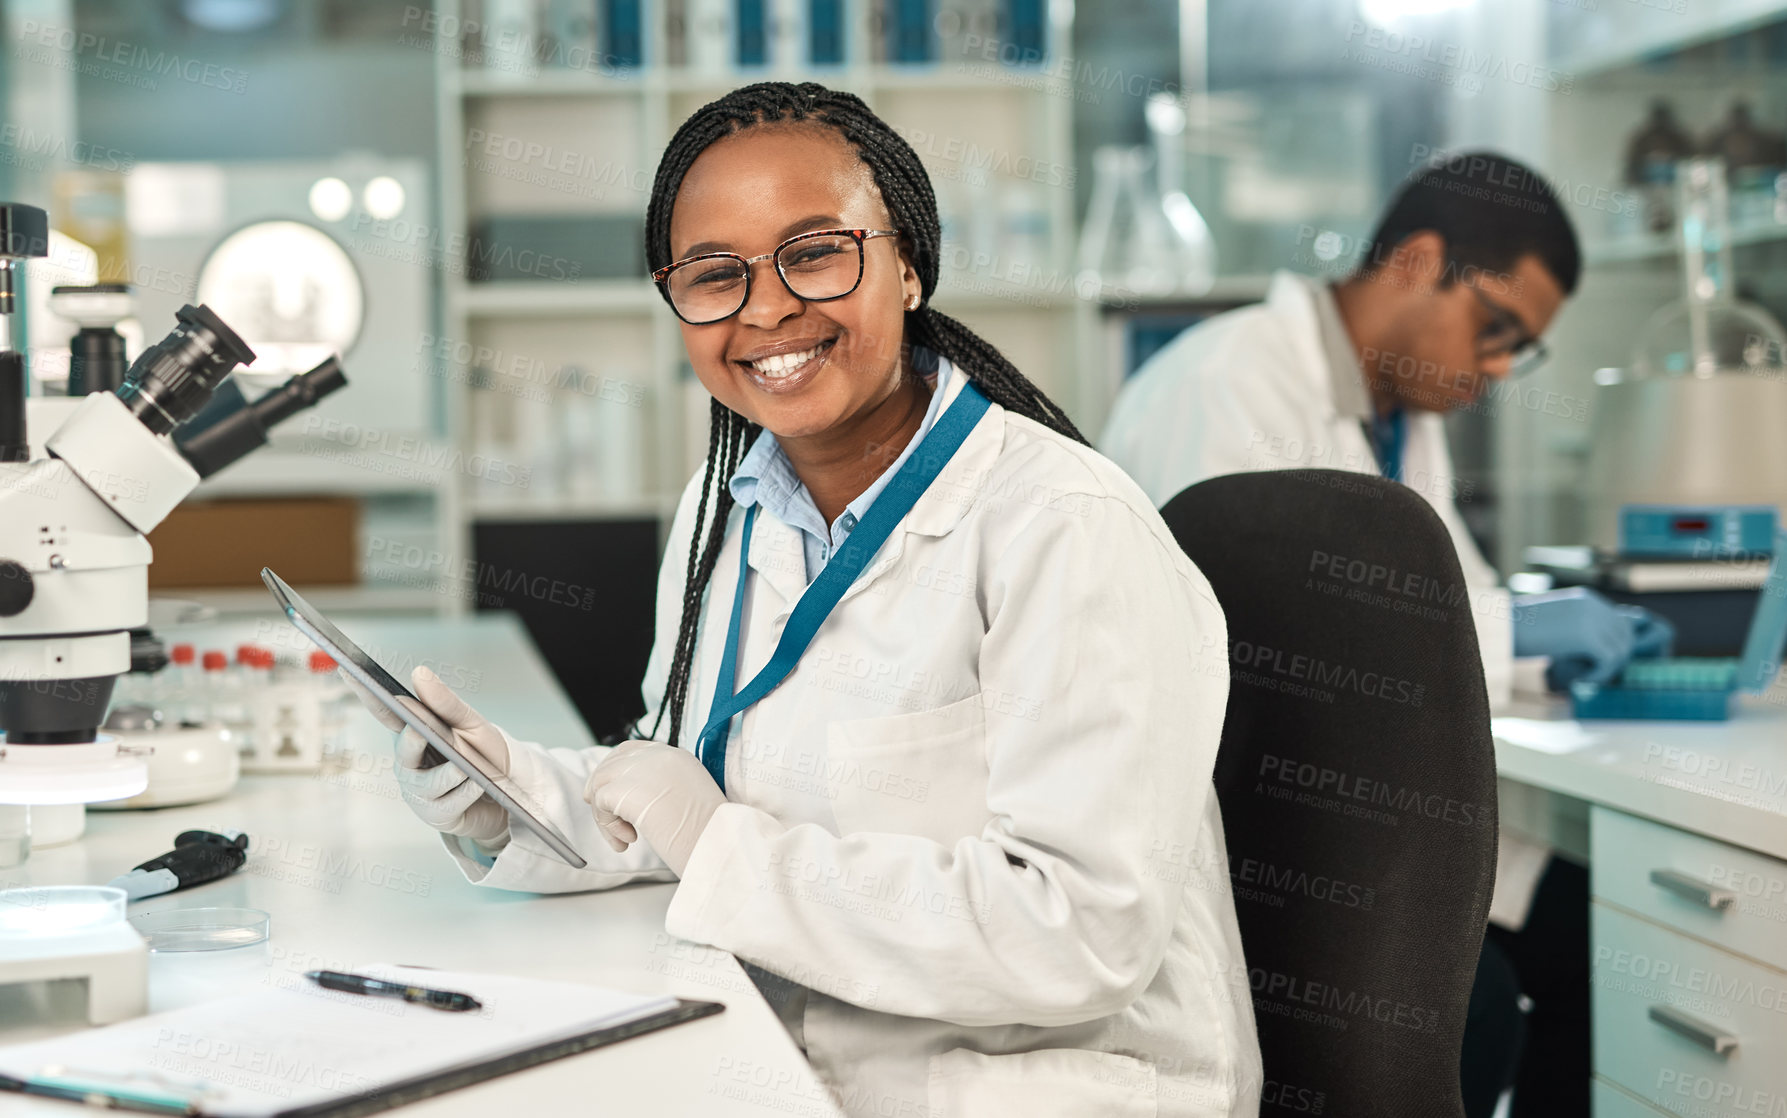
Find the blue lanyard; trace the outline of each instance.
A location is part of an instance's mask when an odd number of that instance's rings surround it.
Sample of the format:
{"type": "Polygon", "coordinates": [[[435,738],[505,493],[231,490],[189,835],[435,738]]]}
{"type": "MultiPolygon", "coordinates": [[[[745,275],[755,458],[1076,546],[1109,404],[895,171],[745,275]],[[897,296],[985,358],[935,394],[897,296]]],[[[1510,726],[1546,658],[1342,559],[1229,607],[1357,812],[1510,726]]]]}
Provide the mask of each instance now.
{"type": "Polygon", "coordinates": [[[746,510],[740,549],[738,577],[727,636],[708,721],[699,735],[697,754],[718,786],[725,789],[725,752],[731,719],[772,691],[790,673],[829,615],[866,565],[961,446],[990,404],[973,383],[967,383],[862,517],[855,529],[800,597],[767,664],[737,694],[733,694],[752,529],[758,505],[746,510]]]}
{"type": "Polygon", "coordinates": [[[1381,475],[1389,480],[1401,481],[1406,440],[1406,412],[1399,406],[1386,417],[1373,417],[1369,426],[1369,431],[1379,463],[1381,475]]]}

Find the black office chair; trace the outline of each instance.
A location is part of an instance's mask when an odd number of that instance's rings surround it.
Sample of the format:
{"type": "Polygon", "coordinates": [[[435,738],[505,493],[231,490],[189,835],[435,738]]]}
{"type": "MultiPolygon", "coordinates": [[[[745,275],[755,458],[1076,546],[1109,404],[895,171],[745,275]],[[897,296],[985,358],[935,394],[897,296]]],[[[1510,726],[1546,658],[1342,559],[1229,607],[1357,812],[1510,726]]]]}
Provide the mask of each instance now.
{"type": "Polygon", "coordinates": [[[1319,1097],[1322,1114],[1382,1118],[1461,1118],[1460,1040],[1489,908],[1496,857],[1496,789],[1487,697],[1468,594],[1452,542],[1437,515],[1414,490],[1378,478],[1321,469],[1224,475],[1186,489],[1161,511],[1180,544],[1209,580],[1227,616],[1232,684],[1215,776],[1264,1066],[1263,1114],[1304,1110],[1319,1097]]]}

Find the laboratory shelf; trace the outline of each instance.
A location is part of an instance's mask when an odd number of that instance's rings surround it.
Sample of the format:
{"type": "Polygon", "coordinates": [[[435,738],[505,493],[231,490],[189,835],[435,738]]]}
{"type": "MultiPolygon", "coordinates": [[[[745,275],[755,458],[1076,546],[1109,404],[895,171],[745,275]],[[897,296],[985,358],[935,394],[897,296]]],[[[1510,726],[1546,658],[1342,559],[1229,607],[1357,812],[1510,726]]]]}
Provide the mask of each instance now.
{"type": "Polygon", "coordinates": [[[1175,309],[1194,306],[1220,305],[1225,306],[1259,302],[1266,298],[1273,277],[1269,275],[1242,275],[1220,276],[1210,289],[1201,293],[1182,292],[1135,294],[1113,289],[1101,291],[1098,303],[1106,313],[1142,313],[1157,309],[1175,309]]]}
{"type": "Polygon", "coordinates": [[[1236,275],[1219,277],[1211,289],[1198,298],[1208,301],[1237,302],[1252,302],[1263,301],[1267,296],[1273,277],[1268,274],[1255,275],[1236,275]]]}
{"type": "Polygon", "coordinates": [[[1787,11],[1787,0],[1700,0],[1679,6],[1660,0],[1647,2],[1599,6],[1608,10],[1602,14],[1594,5],[1583,7],[1591,25],[1599,24],[1598,30],[1586,35],[1565,34],[1552,54],[1550,66],[1563,74],[1584,77],[1640,63],[1701,44],[1739,34],[1778,19],[1787,11]]]}
{"type": "Polygon", "coordinates": [[[452,479],[449,472],[431,460],[451,457],[443,453],[424,453],[423,448],[443,448],[442,436],[419,433],[384,432],[362,425],[343,425],[337,428],[341,437],[279,442],[245,458],[223,472],[200,483],[193,495],[195,499],[223,498],[416,494],[438,494],[452,479]]]}
{"type": "Polygon", "coordinates": [[[969,285],[940,282],[932,301],[947,314],[953,309],[969,311],[985,311],[1068,308],[1078,301],[1070,288],[1058,290],[982,280],[969,285]]]}
{"type": "Polygon", "coordinates": [[[635,280],[595,280],[575,283],[553,282],[498,282],[460,285],[452,296],[464,313],[473,317],[555,317],[567,315],[616,314],[622,315],[645,314],[664,304],[650,280],[635,280]]]}
{"type": "MultiPolygon", "coordinates": [[[[1679,243],[1673,232],[1618,238],[1588,245],[1585,254],[1589,264],[1634,262],[1675,257],[1679,252],[1679,243]]],[[[1787,223],[1771,222],[1748,225],[1733,225],[1730,242],[1736,247],[1787,241],[1787,223]]]]}
{"type": "Polygon", "coordinates": [[[863,84],[861,70],[847,66],[805,68],[797,70],[763,67],[748,69],[720,69],[711,71],[677,68],[655,74],[648,81],[670,94],[703,94],[717,97],[739,86],[762,81],[816,81],[834,88],[857,89],[863,84]]]}
{"type": "MultiPolygon", "coordinates": [[[[384,585],[369,583],[350,585],[299,586],[294,588],[312,605],[328,614],[367,613],[439,614],[443,595],[433,586],[384,585]]],[[[251,587],[183,588],[176,587],[151,589],[151,599],[156,602],[191,602],[215,612],[215,616],[275,615],[278,607],[265,588],[258,585],[251,587]]]]}
{"type": "Polygon", "coordinates": [[[976,58],[944,59],[934,64],[909,66],[879,65],[869,69],[868,82],[874,89],[887,92],[959,92],[977,94],[1002,91],[1032,93],[1049,86],[1065,87],[1069,80],[1046,69],[1009,66],[976,58]]]}
{"type": "Polygon", "coordinates": [[[470,503],[470,518],[476,521],[602,520],[656,518],[668,519],[674,512],[677,497],[673,495],[644,494],[640,495],[576,495],[522,498],[487,496],[474,496],[470,503]]]}
{"type": "Polygon", "coordinates": [[[464,98],[618,96],[639,96],[649,91],[652,80],[636,72],[619,72],[613,76],[581,70],[543,70],[531,76],[513,76],[502,72],[490,73],[474,70],[449,69],[442,80],[456,87],[455,93],[464,98]]]}
{"type": "Polygon", "coordinates": [[[1050,77],[1043,70],[1004,66],[975,59],[951,59],[929,64],[906,66],[893,65],[817,67],[793,71],[769,68],[733,69],[705,72],[682,69],[651,75],[645,82],[647,89],[661,88],[672,94],[696,93],[717,96],[746,83],[762,81],[817,81],[832,87],[862,91],[865,87],[878,93],[923,92],[946,93],[1033,92],[1036,81],[1050,77]]]}

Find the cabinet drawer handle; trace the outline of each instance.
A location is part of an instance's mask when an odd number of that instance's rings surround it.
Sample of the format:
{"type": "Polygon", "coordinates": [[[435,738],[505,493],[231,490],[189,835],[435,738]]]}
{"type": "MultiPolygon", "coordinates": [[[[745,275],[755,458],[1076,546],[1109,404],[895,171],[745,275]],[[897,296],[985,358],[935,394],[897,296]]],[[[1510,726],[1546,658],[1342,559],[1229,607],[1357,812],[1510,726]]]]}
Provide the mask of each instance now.
{"type": "Polygon", "coordinates": [[[1654,885],[1712,910],[1723,910],[1735,902],[1736,894],[1685,874],[1673,870],[1653,869],[1649,875],[1650,882],[1654,885]]]}
{"type": "Polygon", "coordinates": [[[1722,1057],[1738,1046],[1738,1038],[1721,1031],[1716,1027],[1666,1005],[1652,1005],[1647,1009],[1650,1020],[1680,1035],[1722,1057]]]}

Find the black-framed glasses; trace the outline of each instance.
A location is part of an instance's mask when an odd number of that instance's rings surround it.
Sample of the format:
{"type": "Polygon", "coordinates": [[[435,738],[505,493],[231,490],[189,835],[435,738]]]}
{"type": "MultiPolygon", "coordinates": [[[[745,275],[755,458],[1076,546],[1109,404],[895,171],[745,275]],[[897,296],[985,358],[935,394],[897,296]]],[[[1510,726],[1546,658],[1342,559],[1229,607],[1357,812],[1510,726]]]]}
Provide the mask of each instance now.
{"type": "Polygon", "coordinates": [[[773,258],[778,276],[791,294],[807,303],[839,299],[850,294],[859,286],[864,270],[864,242],[874,238],[900,235],[898,230],[838,229],[803,233],[787,239],[772,252],[753,257],[723,252],[704,254],[677,261],[652,273],[652,278],[675,313],[687,324],[700,325],[721,321],[740,311],[748,303],[753,265],[773,258]]]}
{"type": "Polygon", "coordinates": [[[1525,376],[1541,366],[1549,358],[1549,351],[1542,340],[1532,335],[1522,320],[1511,309],[1497,303],[1478,287],[1469,288],[1491,317],[1491,322],[1478,333],[1477,346],[1479,358],[1489,359],[1507,355],[1510,359],[1510,375],[1514,377],[1525,376]]]}

